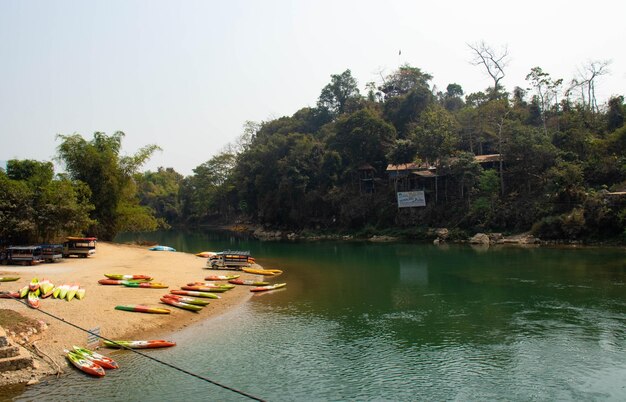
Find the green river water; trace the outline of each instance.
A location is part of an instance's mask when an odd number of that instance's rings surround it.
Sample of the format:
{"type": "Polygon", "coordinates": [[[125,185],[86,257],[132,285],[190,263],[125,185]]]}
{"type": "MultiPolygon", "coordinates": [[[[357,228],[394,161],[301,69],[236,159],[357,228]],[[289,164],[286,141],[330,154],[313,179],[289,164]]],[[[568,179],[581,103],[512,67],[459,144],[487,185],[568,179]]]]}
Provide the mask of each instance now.
{"type": "MultiPolygon", "coordinates": [[[[436,246],[428,244],[350,242],[262,242],[222,232],[166,232],[120,236],[117,241],[150,240],[188,252],[211,250],[249,250],[261,265],[286,271],[279,278],[287,288],[259,295],[225,315],[205,321],[170,337],[179,344],[174,348],[150,351],[150,355],[201,376],[269,401],[483,401],[626,400],[626,248],[583,248],[511,247],[479,248],[457,245],[436,246]]],[[[247,397],[124,351],[115,356],[123,368],[96,380],[74,371],[59,379],[52,379],[5,398],[18,401],[42,400],[129,401],[157,400],[218,401],[244,401],[247,397]]]]}

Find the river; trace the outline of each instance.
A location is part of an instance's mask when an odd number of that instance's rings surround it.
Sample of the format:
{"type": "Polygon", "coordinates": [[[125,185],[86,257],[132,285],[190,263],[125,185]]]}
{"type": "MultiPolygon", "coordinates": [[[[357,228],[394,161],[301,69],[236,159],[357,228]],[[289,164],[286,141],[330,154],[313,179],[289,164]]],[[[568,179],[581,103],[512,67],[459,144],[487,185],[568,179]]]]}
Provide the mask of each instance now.
{"type": "MultiPolygon", "coordinates": [[[[378,401],[505,400],[509,401],[556,400],[626,400],[626,250],[622,248],[583,248],[511,247],[475,248],[464,245],[435,246],[430,244],[347,242],[262,242],[224,232],[166,232],[119,236],[118,241],[137,239],[151,240],[188,252],[229,249],[250,251],[263,267],[284,269],[280,279],[288,287],[269,293],[261,294],[236,309],[171,335],[178,344],[176,348],[149,351],[151,356],[218,383],[270,401],[378,401]]],[[[142,400],[243,401],[242,395],[128,352],[115,355],[123,369],[111,372],[101,379],[89,378],[77,372],[30,387],[11,400],[138,401],[142,400]]]]}

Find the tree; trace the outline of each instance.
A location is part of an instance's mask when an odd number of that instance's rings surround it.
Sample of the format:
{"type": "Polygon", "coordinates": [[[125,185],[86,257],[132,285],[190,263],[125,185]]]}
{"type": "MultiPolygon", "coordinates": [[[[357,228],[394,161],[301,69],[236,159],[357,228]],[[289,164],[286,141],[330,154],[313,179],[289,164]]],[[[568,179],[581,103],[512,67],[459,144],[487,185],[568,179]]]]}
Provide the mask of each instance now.
{"type": "Polygon", "coordinates": [[[546,115],[552,104],[554,104],[557,108],[556,112],[558,115],[558,91],[563,81],[562,79],[552,80],[549,74],[544,72],[540,67],[534,67],[529,74],[527,74],[526,78],[535,90],[544,130],[547,135],[546,115]]]}
{"type": "Polygon", "coordinates": [[[384,171],[387,163],[386,156],[394,144],[396,137],[396,133],[394,127],[387,123],[373,112],[367,109],[363,109],[337,122],[337,129],[335,137],[330,140],[330,147],[340,153],[346,167],[354,169],[365,163],[369,163],[378,171],[384,171]]]}
{"type": "Polygon", "coordinates": [[[177,172],[172,168],[165,168],[159,167],[156,172],[148,171],[141,174],[136,174],[135,179],[137,186],[141,205],[150,207],[158,219],[162,219],[169,225],[175,223],[179,223],[182,219],[182,211],[179,196],[183,180],[183,176],[177,172]]]}
{"type": "Polygon", "coordinates": [[[493,81],[493,89],[491,93],[490,99],[499,99],[502,94],[502,88],[500,84],[501,80],[505,77],[505,72],[504,70],[508,63],[508,50],[506,46],[499,51],[495,50],[483,41],[473,44],[467,44],[470,49],[474,52],[474,57],[471,62],[473,65],[478,66],[482,65],[493,81]]]}
{"type": "Polygon", "coordinates": [[[457,144],[459,139],[458,134],[458,124],[452,115],[439,105],[431,105],[421,114],[420,123],[414,126],[411,133],[411,137],[416,145],[418,157],[432,164],[438,164],[440,159],[451,155],[457,144]]]}
{"type": "Polygon", "coordinates": [[[590,61],[578,71],[578,76],[572,80],[569,88],[566,92],[566,96],[568,96],[575,90],[579,90],[582,103],[587,110],[591,112],[592,119],[599,111],[599,109],[595,93],[596,83],[598,78],[609,73],[608,67],[612,62],[605,60],[603,61],[590,61]]]}
{"type": "Polygon", "coordinates": [[[337,116],[345,112],[348,104],[352,100],[358,99],[360,95],[356,79],[353,78],[349,69],[340,74],[331,75],[331,83],[328,84],[323,88],[318,101],[318,107],[328,110],[335,116],[337,116]]]}
{"type": "Polygon", "coordinates": [[[384,95],[386,100],[395,97],[405,95],[419,88],[430,91],[429,82],[432,78],[432,75],[422,72],[419,68],[404,64],[398,70],[384,78],[383,79],[383,84],[378,88],[384,95]]]}
{"type": "Polygon", "coordinates": [[[80,180],[86,183],[92,191],[91,202],[95,207],[91,217],[96,221],[91,233],[105,240],[112,240],[118,232],[130,229],[137,230],[154,230],[157,226],[157,222],[148,209],[139,207],[133,175],[149,158],[159,148],[155,145],[149,145],[142,148],[135,154],[130,156],[120,156],[121,142],[125,134],[119,131],[110,136],[100,132],[95,132],[92,140],[88,142],[78,134],[56,136],[63,141],[58,148],[58,159],[65,163],[67,171],[74,180],[80,180]]]}

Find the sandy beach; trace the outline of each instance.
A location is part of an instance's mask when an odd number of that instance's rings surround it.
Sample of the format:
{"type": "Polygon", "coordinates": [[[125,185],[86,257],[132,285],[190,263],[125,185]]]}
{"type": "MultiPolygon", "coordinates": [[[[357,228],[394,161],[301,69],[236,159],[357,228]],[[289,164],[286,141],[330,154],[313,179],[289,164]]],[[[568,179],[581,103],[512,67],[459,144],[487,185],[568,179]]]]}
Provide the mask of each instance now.
{"type": "MultiPolygon", "coordinates": [[[[249,299],[251,294],[249,287],[241,286],[220,294],[220,299],[210,299],[210,304],[197,313],[162,304],[159,300],[161,296],[190,282],[203,281],[206,276],[213,274],[228,274],[236,271],[205,269],[206,259],[182,252],[149,251],[147,247],[98,242],[96,255],[86,258],[69,258],[56,263],[49,263],[32,266],[0,266],[0,276],[20,276],[19,281],[1,283],[0,291],[16,290],[28,284],[33,277],[47,278],[54,284],[77,283],[87,291],[84,299],[68,301],[50,298],[42,299],[39,311],[13,300],[0,299],[0,309],[15,310],[24,316],[45,322],[45,329],[32,336],[29,342],[55,362],[51,362],[46,358],[39,360],[31,376],[54,373],[57,365],[64,371],[68,370],[68,365],[62,350],[75,345],[86,346],[88,333],[40,312],[44,311],[82,328],[89,329],[99,328],[102,336],[111,339],[167,339],[167,335],[198,321],[213,317],[249,299]],[[100,285],[97,280],[105,278],[104,274],[144,274],[153,277],[153,281],[167,284],[169,289],[150,289],[100,285]],[[171,309],[171,314],[146,314],[116,310],[114,306],[123,304],[140,304],[171,309]]],[[[238,271],[242,278],[252,279],[259,277],[238,271]]]]}

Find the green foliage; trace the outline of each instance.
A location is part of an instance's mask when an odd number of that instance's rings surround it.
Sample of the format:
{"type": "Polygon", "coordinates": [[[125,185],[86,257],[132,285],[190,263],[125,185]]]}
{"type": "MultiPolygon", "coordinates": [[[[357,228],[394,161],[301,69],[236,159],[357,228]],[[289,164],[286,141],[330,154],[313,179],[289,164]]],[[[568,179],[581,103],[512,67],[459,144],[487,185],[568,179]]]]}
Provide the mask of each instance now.
{"type": "Polygon", "coordinates": [[[336,116],[346,112],[350,102],[356,101],[360,96],[359,90],[357,85],[357,81],[352,76],[349,69],[338,75],[331,75],[331,82],[323,88],[318,101],[318,107],[322,109],[327,110],[333,115],[336,116]]]}
{"type": "MultiPolygon", "coordinates": [[[[559,99],[562,80],[554,80],[537,66],[527,75],[531,89],[515,88],[511,97],[499,83],[505,72],[485,58],[478,63],[496,69],[489,72],[495,86],[465,96],[460,84],[450,84],[443,93],[430,88],[432,76],[406,64],[382,79],[382,84],[367,83],[367,98],[362,97],[350,70],[331,76],[331,82],[322,89],[316,108],[302,108],[294,114],[259,123],[246,123],[240,142],[196,168],[192,176],[178,180],[144,176],[139,181],[143,203],[171,222],[181,215],[185,221],[201,224],[221,220],[242,220],[286,229],[321,232],[338,231],[366,234],[387,232],[422,238],[426,226],[450,228],[462,239],[475,230],[527,231],[530,227],[547,238],[601,238],[619,235],[624,232],[623,210],[607,202],[604,189],[626,190],[626,131],[623,125],[623,97],[613,97],[603,113],[596,105],[590,107],[588,98],[575,99],[571,91],[559,99]],[[395,185],[425,191],[426,207],[397,209],[395,185]],[[387,173],[387,165],[417,162],[436,166],[436,171],[404,172],[392,179],[387,173]],[[477,155],[498,154],[478,161],[477,155]]],[[[473,49],[478,56],[488,56],[490,49],[484,44],[473,49]]]]}
{"type": "Polygon", "coordinates": [[[7,174],[0,172],[0,238],[11,243],[22,244],[59,241],[69,235],[79,234],[94,222],[89,218],[89,214],[93,209],[93,205],[89,202],[90,190],[85,184],[79,181],[71,181],[63,176],[55,180],[52,164],[48,162],[41,162],[30,160],[11,160],[8,164],[7,174]]]}
{"type": "Polygon", "coordinates": [[[154,145],[147,146],[139,150],[134,156],[120,156],[121,142],[124,136],[123,132],[119,131],[110,136],[100,132],[94,133],[92,141],[87,142],[80,134],[66,135],[57,135],[62,141],[58,148],[59,159],[65,163],[67,171],[74,180],[79,180],[87,184],[92,192],[91,201],[95,208],[92,213],[92,217],[96,222],[89,232],[105,240],[110,240],[120,231],[141,229],[140,223],[146,223],[144,230],[149,230],[153,228],[153,218],[148,210],[141,208],[133,208],[139,204],[133,177],[139,167],[148,160],[151,155],[158,147],[154,145]],[[141,215],[132,219],[128,216],[127,211],[141,215]]]}

